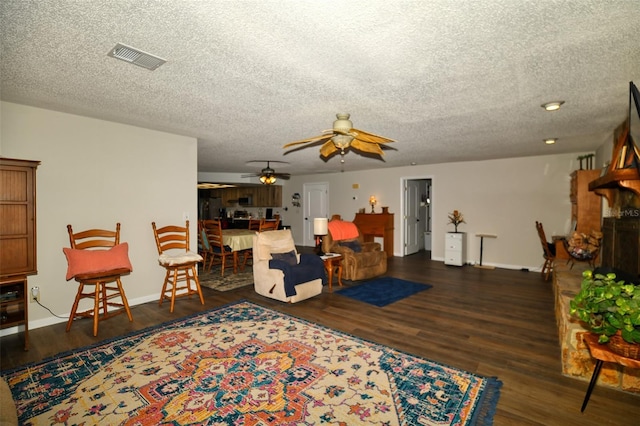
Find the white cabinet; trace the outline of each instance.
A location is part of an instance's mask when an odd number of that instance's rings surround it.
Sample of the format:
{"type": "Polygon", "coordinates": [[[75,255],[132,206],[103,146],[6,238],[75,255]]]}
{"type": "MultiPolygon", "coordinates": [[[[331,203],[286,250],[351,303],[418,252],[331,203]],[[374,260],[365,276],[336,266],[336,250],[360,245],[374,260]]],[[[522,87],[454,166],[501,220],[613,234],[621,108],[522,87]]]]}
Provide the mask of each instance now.
{"type": "Polygon", "coordinates": [[[445,257],[444,264],[450,265],[463,266],[466,262],[466,233],[458,232],[460,233],[450,232],[445,235],[445,257]]]}

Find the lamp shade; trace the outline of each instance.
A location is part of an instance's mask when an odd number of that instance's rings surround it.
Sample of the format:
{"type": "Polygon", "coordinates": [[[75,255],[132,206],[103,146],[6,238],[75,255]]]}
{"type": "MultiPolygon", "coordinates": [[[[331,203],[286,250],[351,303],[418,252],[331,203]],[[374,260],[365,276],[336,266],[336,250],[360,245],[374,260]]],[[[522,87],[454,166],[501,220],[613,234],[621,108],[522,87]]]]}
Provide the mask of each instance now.
{"type": "Polygon", "coordinates": [[[327,235],[328,233],[328,219],[326,218],[314,218],[314,235],[327,235]]]}

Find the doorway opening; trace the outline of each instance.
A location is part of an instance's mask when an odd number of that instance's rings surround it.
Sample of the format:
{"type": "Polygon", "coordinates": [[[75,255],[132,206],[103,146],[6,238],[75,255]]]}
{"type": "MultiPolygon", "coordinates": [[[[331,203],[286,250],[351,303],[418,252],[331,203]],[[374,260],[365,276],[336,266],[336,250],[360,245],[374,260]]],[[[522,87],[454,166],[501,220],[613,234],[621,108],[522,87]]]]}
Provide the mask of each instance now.
{"type": "Polygon", "coordinates": [[[414,254],[420,251],[425,251],[431,254],[432,236],[432,216],[433,190],[431,178],[414,178],[410,179],[405,179],[403,183],[403,208],[404,212],[403,219],[403,256],[414,254]]]}

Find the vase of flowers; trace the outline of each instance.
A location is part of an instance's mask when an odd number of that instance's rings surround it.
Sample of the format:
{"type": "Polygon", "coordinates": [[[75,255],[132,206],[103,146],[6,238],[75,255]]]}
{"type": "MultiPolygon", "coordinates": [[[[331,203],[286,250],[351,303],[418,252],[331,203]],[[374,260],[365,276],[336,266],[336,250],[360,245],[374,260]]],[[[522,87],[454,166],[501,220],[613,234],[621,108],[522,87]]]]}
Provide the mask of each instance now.
{"type": "Polygon", "coordinates": [[[464,220],[462,213],[457,210],[452,211],[454,212],[448,214],[449,222],[449,224],[453,224],[454,226],[454,232],[458,233],[458,225],[462,223],[466,223],[464,220]]]}

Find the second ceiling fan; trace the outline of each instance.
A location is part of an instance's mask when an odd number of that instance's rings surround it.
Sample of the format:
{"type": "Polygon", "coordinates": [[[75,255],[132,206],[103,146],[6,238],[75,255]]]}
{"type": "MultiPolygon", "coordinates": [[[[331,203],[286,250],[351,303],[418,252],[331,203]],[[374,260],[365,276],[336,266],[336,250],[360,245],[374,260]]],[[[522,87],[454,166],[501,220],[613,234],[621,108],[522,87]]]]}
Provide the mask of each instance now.
{"type": "Polygon", "coordinates": [[[290,179],[290,173],[278,173],[270,167],[270,162],[287,164],[288,162],[283,161],[271,160],[251,160],[246,163],[266,162],[267,166],[261,170],[261,172],[257,173],[242,175],[243,178],[250,177],[259,177],[260,182],[267,185],[271,185],[275,183],[278,178],[286,180],[290,179]]]}

